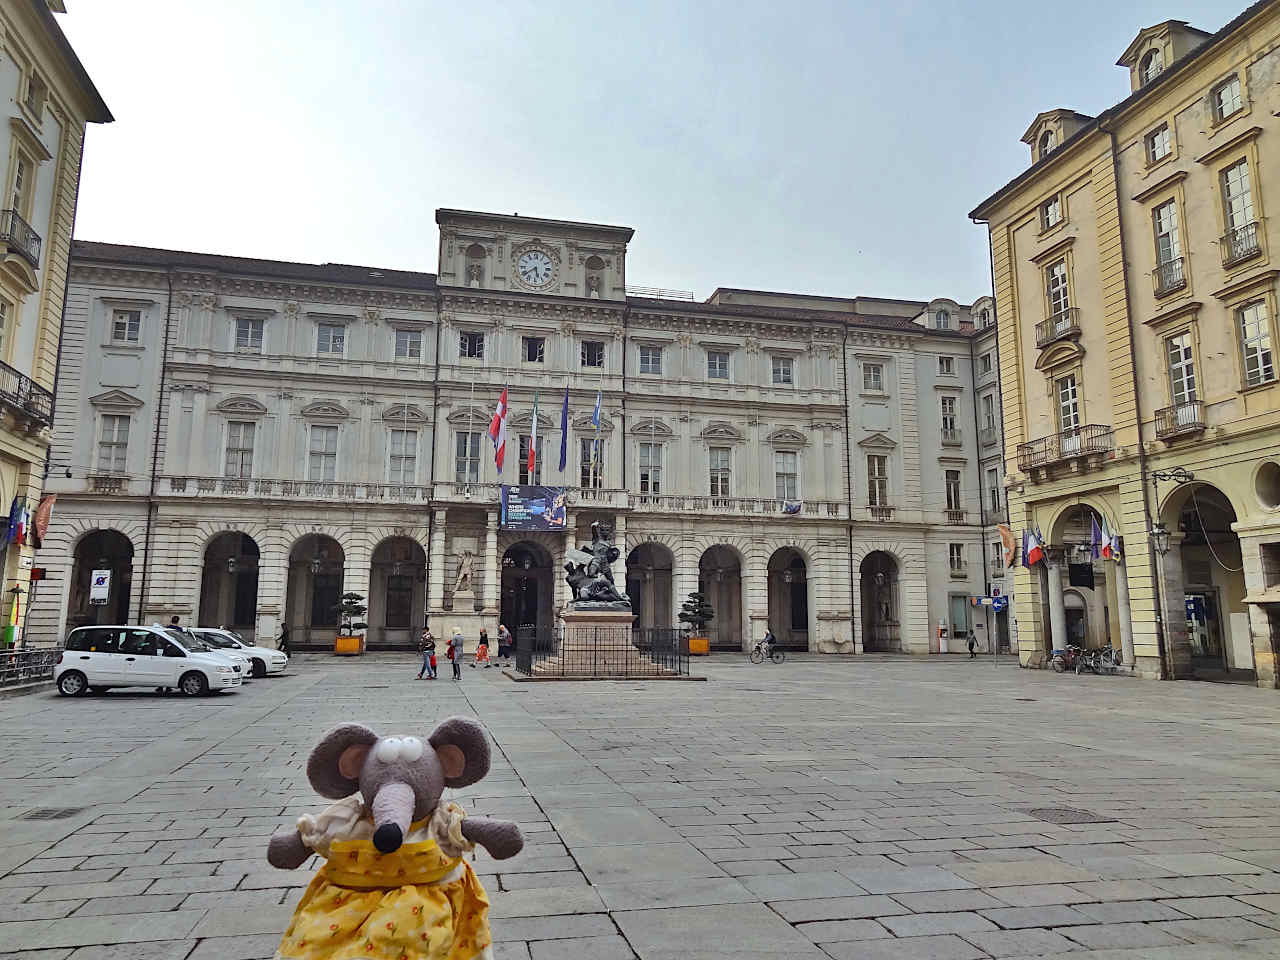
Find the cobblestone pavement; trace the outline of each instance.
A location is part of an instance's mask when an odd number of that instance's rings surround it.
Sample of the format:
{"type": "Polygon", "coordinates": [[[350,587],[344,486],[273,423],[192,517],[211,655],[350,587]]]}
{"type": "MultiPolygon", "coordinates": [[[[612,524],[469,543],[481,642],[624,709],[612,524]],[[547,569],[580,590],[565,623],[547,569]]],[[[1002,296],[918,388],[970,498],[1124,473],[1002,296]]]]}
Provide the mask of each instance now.
{"type": "Polygon", "coordinates": [[[0,957],[48,960],[252,960],[271,956],[309,873],[273,871],[263,857],[269,833],[324,805],[305,781],[301,766],[315,738],[336,721],[361,718],[382,732],[427,732],[440,717],[477,714],[497,741],[492,773],[458,798],[475,810],[518,820],[529,842],[521,856],[500,865],[482,855],[475,865],[490,893],[497,956],[504,960],[722,958],[970,958],[1057,955],[1096,958],[1280,957],[1280,694],[1247,687],[1052,675],[984,661],[802,658],[754,667],[737,657],[695,663],[707,683],[512,684],[497,670],[465,670],[462,683],[415,681],[411,657],[370,656],[357,661],[297,657],[289,675],[255,682],[238,694],[196,700],[131,692],[68,701],[49,693],[1,700],[3,837],[0,853],[0,951],[0,957]],[[31,818],[56,807],[63,819],[31,818]]]}

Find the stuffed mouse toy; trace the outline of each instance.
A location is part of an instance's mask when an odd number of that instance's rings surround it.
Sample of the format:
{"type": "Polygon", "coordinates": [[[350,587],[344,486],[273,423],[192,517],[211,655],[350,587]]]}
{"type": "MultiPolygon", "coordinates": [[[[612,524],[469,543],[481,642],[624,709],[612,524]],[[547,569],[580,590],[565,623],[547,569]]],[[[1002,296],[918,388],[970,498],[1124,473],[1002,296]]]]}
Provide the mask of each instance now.
{"type": "Polygon", "coordinates": [[[463,787],[481,780],[490,768],[489,746],[483,728],[474,720],[455,716],[442,722],[425,742],[416,737],[382,737],[360,724],[345,724],[328,733],[313,750],[307,764],[307,776],[318,794],[339,801],[316,816],[302,815],[294,832],[271,837],[267,858],[275,868],[296,869],[314,853],[327,859],[303,895],[275,957],[281,960],[492,960],[486,893],[463,854],[481,844],[496,860],[512,857],[522,849],[523,839],[516,824],[468,815],[455,803],[441,803],[443,789],[463,787]]]}

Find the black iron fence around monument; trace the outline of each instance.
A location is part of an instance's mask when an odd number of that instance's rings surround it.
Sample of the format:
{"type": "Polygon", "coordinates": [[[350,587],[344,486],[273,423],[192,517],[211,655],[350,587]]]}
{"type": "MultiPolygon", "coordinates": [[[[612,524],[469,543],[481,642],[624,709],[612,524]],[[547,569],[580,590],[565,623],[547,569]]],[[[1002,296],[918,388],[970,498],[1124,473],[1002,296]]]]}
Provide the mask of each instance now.
{"type": "Polygon", "coordinates": [[[606,627],[575,625],[553,629],[524,625],[516,630],[515,670],[527,676],[550,677],[666,677],[689,674],[689,649],[687,637],[682,630],[672,628],[634,628],[630,634],[630,643],[619,642],[616,630],[606,627]]]}

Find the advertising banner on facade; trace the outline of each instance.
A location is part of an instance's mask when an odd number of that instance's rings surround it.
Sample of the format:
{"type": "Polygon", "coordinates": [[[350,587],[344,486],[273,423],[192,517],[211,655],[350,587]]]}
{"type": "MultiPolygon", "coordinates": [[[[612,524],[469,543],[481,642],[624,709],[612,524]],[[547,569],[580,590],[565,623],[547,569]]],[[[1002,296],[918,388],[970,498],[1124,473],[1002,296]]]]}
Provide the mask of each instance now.
{"type": "Polygon", "coordinates": [[[111,569],[97,569],[92,571],[89,602],[92,605],[102,605],[108,602],[110,594],[111,569]]]}
{"type": "Polygon", "coordinates": [[[565,529],[567,517],[565,492],[564,488],[527,485],[502,485],[501,490],[501,526],[506,529],[534,531],[560,531],[565,529]]]}

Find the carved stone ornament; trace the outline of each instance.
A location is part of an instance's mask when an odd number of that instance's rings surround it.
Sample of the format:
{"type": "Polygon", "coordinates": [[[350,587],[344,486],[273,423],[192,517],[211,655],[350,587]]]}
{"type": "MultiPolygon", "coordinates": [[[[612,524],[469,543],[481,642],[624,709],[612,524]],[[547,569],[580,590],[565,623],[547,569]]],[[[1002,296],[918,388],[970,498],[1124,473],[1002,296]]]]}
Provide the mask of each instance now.
{"type": "Polygon", "coordinates": [[[200,295],[200,305],[203,309],[210,310],[216,309],[218,305],[218,298],[216,294],[207,293],[200,295]]]}
{"type": "Polygon", "coordinates": [[[678,335],[677,340],[680,346],[687,349],[693,344],[693,335],[687,332],[684,332],[678,335]]]}
{"type": "Polygon", "coordinates": [[[288,318],[296,318],[300,312],[300,305],[298,301],[294,300],[287,300],[283,306],[283,313],[288,318]]]}
{"type": "Polygon", "coordinates": [[[759,354],[761,347],[759,340],[752,337],[750,337],[745,340],[744,345],[746,350],[749,355],[755,355],[759,354]]]}
{"type": "Polygon", "coordinates": [[[567,606],[573,610],[631,610],[631,602],[626,594],[618,590],[613,577],[612,564],[620,557],[620,552],[607,538],[610,532],[598,522],[591,524],[592,541],[577,548],[569,548],[566,552],[565,572],[572,598],[567,606]]]}
{"type": "Polygon", "coordinates": [[[188,291],[179,291],[175,293],[175,302],[178,307],[183,308],[190,307],[193,302],[193,295],[188,291]]]}
{"type": "Polygon", "coordinates": [[[366,306],[363,311],[363,319],[368,324],[375,324],[381,321],[382,316],[382,312],[379,308],[371,306],[366,306]]]}

